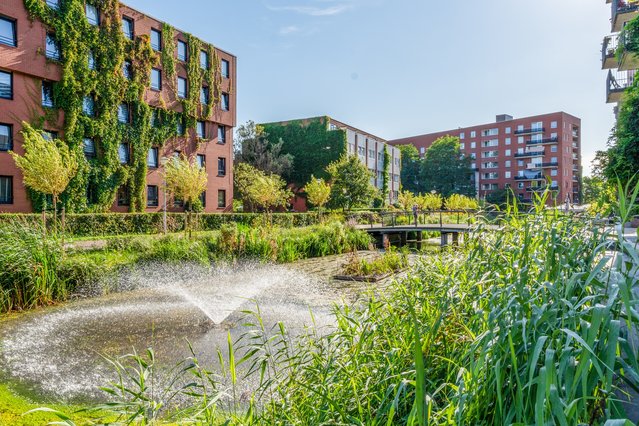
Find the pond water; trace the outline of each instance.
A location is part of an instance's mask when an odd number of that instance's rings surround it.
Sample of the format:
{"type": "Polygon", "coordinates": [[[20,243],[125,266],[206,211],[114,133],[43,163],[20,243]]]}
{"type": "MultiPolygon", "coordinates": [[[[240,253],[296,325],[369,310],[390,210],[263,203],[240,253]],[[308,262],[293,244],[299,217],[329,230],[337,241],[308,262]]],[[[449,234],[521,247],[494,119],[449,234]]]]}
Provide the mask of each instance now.
{"type": "Polygon", "coordinates": [[[245,311],[255,311],[258,305],[266,328],[271,328],[282,320],[293,335],[303,332],[306,327],[313,325],[320,330],[327,330],[333,322],[331,312],[335,304],[353,300],[370,285],[361,283],[336,283],[329,278],[340,266],[344,258],[330,257],[324,259],[304,261],[290,266],[281,266],[246,263],[238,265],[207,268],[194,265],[148,265],[131,270],[119,278],[118,286],[128,291],[74,301],[62,306],[34,311],[3,322],[0,326],[0,367],[3,376],[42,399],[66,402],[101,400],[105,394],[97,388],[115,379],[115,371],[104,358],[144,351],[153,346],[158,362],[168,367],[189,356],[189,341],[203,364],[216,365],[218,349],[226,351],[228,332],[235,338],[248,330],[245,311]]]}

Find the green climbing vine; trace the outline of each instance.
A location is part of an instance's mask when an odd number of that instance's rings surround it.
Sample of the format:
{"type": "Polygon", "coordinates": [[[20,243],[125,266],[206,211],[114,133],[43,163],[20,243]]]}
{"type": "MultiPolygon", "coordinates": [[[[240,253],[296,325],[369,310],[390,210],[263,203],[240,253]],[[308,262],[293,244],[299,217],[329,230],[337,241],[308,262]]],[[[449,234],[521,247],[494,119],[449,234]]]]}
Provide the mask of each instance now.
{"type": "MultiPolygon", "coordinates": [[[[148,150],[155,145],[161,145],[171,138],[177,136],[177,124],[182,121],[189,128],[195,127],[196,118],[202,115],[198,112],[200,88],[204,80],[212,88],[220,78],[217,65],[205,73],[199,66],[199,52],[204,44],[194,36],[188,36],[190,51],[188,67],[189,75],[189,98],[183,102],[184,110],[180,112],[159,108],[151,108],[144,100],[145,92],[150,83],[151,68],[160,64],[167,78],[171,81],[176,77],[175,44],[175,31],[169,24],[162,24],[163,48],[160,56],[151,48],[149,35],[140,35],[130,41],[123,35],[119,0],[86,0],[90,4],[96,6],[100,12],[100,26],[91,25],[86,19],[84,0],[65,0],[57,11],[49,7],[41,0],[23,0],[30,19],[40,21],[54,32],[62,52],[59,63],[62,69],[62,79],[54,84],[54,101],[56,108],[64,112],[64,140],[78,157],[80,166],[78,174],[61,198],[68,211],[108,211],[115,201],[118,189],[124,185],[128,186],[131,211],[143,211],[145,207],[148,150]],[[97,156],[85,160],[83,153],[83,138],[93,138],[97,156]],[[130,149],[129,164],[121,164],[119,156],[119,143],[127,143],[130,149]],[[118,110],[124,102],[130,111],[129,123],[118,122],[118,110]],[[94,113],[91,117],[83,112],[83,101],[87,96],[94,100],[94,113]],[[88,58],[91,53],[96,62],[95,70],[89,69],[88,58]],[[130,62],[130,78],[125,77],[123,70],[126,61],[130,62]]],[[[43,195],[29,190],[34,209],[41,210],[44,200],[43,195]]],[[[206,45],[212,59],[217,57],[213,46],[206,45]]],[[[46,121],[53,120],[55,109],[47,114],[46,121]]],[[[211,112],[207,110],[205,117],[210,117],[211,112]]]]}
{"type": "Polygon", "coordinates": [[[385,205],[389,202],[390,184],[390,175],[391,155],[389,154],[387,145],[384,145],[383,158],[383,177],[382,188],[383,204],[385,205]]]}

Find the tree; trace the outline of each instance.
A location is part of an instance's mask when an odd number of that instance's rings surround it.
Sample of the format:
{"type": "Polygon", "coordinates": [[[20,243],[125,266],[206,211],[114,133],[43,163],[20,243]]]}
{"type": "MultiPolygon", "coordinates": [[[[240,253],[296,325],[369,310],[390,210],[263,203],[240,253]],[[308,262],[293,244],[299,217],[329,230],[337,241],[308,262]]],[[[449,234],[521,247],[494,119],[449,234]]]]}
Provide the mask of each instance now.
{"type": "Polygon", "coordinates": [[[445,136],[436,140],[426,152],[424,160],[422,163],[423,189],[427,191],[434,190],[446,197],[452,194],[459,194],[471,196],[475,196],[475,188],[471,181],[472,172],[470,168],[470,158],[462,156],[458,137],[445,136]]]}
{"type": "Polygon", "coordinates": [[[269,141],[268,136],[263,127],[255,124],[253,121],[249,121],[245,124],[240,126],[237,131],[238,136],[235,151],[235,163],[246,163],[268,174],[274,174],[281,175],[290,173],[293,166],[294,157],[290,154],[283,154],[282,150],[284,143],[281,139],[275,143],[269,141]]]}
{"type": "Polygon", "coordinates": [[[327,171],[330,176],[331,188],[331,204],[339,208],[346,210],[356,207],[368,206],[371,202],[377,191],[370,183],[373,175],[363,163],[355,156],[343,155],[340,159],[332,163],[327,167],[327,171]]]}
{"type": "Polygon", "coordinates": [[[407,211],[411,209],[417,202],[417,200],[415,196],[412,192],[408,191],[403,191],[398,194],[397,201],[401,209],[407,211]]]}
{"type": "Polygon", "coordinates": [[[330,198],[331,188],[329,184],[324,181],[324,179],[311,176],[311,180],[305,187],[305,191],[307,195],[307,199],[310,204],[318,208],[321,213],[322,206],[326,205],[330,198]]]}
{"type": "Polygon", "coordinates": [[[193,207],[200,202],[200,196],[206,189],[208,180],[206,170],[193,161],[189,161],[183,154],[181,157],[172,159],[166,163],[163,173],[163,178],[166,184],[167,192],[175,198],[183,201],[190,208],[185,209],[186,218],[185,229],[191,237],[191,221],[190,215],[193,207]]]}
{"type": "Polygon", "coordinates": [[[479,205],[476,199],[468,197],[463,195],[457,194],[451,194],[446,200],[446,208],[449,210],[474,210],[478,209],[479,205]]]}
{"type": "Polygon", "coordinates": [[[423,191],[421,184],[421,174],[422,167],[421,165],[422,161],[420,158],[419,153],[416,147],[412,145],[400,145],[396,147],[401,151],[401,180],[403,189],[412,192],[413,194],[417,194],[423,191]]]}
{"type": "Polygon", "coordinates": [[[246,163],[240,163],[235,166],[234,173],[234,182],[238,197],[241,198],[247,208],[251,211],[261,208],[267,211],[280,207],[285,207],[288,202],[293,195],[291,191],[287,189],[285,181],[280,176],[273,174],[267,174],[246,163]]]}
{"type": "Polygon", "coordinates": [[[441,194],[433,193],[427,193],[416,197],[416,202],[420,209],[425,210],[441,210],[443,203],[443,199],[441,194]]]}
{"type": "Polygon", "coordinates": [[[49,141],[45,139],[40,131],[33,128],[27,122],[22,122],[23,129],[21,133],[24,139],[23,147],[25,151],[24,157],[12,152],[12,157],[23,174],[23,181],[25,185],[38,192],[52,196],[54,213],[54,228],[57,232],[57,221],[55,217],[57,210],[57,204],[60,194],[64,192],[72,178],[76,175],[78,168],[78,162],[75,154],[71,152],[66,144],[59,140],[49,141]]]}

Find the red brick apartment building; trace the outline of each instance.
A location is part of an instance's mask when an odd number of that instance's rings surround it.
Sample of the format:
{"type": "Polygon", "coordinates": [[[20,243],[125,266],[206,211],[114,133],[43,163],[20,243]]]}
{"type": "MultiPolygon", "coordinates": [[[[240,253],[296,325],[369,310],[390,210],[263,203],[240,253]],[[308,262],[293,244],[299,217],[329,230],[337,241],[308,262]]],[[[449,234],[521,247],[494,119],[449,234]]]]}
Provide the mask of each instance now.
{"type": "MultiPolygon", "coordinates": [[[[47,16],[62,16],[73,9],[78,27],[90,32],[93,25],[98,36],[95,42],[97,55],[90,51],[86,64],[97,80],[102,78],[101,72],[109,72],[129,82],[133,80],[141,58],[135,57],[133,48],[126,50],[128,57],[113,70],[103,70],[100,65],[109,61],[99,46],[101,34],[111,28],[116,35],[120,26],[126,46],[149,45],[157,58],[153,63],[139,102],[151,106],[151,128],[160,111],[172,111],[180,114],[175,134],[167,140],[137,151],[127,140],[110,141],[110,158],[105,160],[107,141],[85,133],[81,145],[91,172],[108,160],[119,171],[113,176],[125,175],[135,159],[143,166],[146,162],[146,183],[143,172],[137,186],[142,201],[138,210],[161,211],[164,204],[161,173],[163,160],[177,154],[184,154],[198,161],[208,172],[208,187],[202,198],[206,212],[222,212],[232,206],[232,146],[233,128],[236,124],[236,57],[220,49],[216,49],[139,11],[114,1],[120,11],[113,9],[110,15],[81,0],[41,0],[40,11],[47,16]],[[198,96],[194,95],[196,110],[192,115],[191,127],[186,125],[185,99],[195,86],[188,81],[189,65],[200,63],[201,75],[215,75],[216,84],[213,88],[197,82],[198,96]],[[174,72],[169,73],[164,67],[163,53],[173,55],[174,72]],[[193,47],[202,45],[198,57],[189,50],[188,40],[194,40],[193,47]],[[170,27],[174,38],[169,41],[161,32],[170,27]]],[[[22,154],[21,122],[39,123],[45,134],[65,140],[65,131],[68,127],[64,110],[53,103],[54,87],[64,78],[65,46],[56,40],[55,29],[29,14],[24,0],[1,0],[0,5],[0,212],[30,212],[34,210],[22,181],[22,177],[8,151],[22,154]]],[[[110,195],[102,205],[102,209],[120,212],[132,211],[128,183],[111,189],[110,195]]],[[[90,123],[86,117],[100,117],[100,106],[103,102],[98,95],[85,96],[82,106],[84,123],[90,123]]],[[[113,119],[126,126],[134,122],[134,108],[122,102],[117,108],[117,114],[111,112],[113,119]]],[[[182,211],[180,200],[170,200],[167,204],[170,211],[182,211]]],[[[87,188],[87,205],[91,204],[91,189],[87,188]]]]}
{"type": "Polygon", "coordinates": [[[498,115],[494,123],[485,124],[394,140],[388,143],[394,145],[413,144],[422,156],[437,138],[448,135],[459,137],[462,152],[473,160],[471,166],[475,172],[475,183],[479,197],[484,197],[494,191],[511,188],[521,201],[532,201],[532,193],[545,189],[549,184],[560,203],[568,196],[572,202],[578,203],[581,197],[581,119],[563,112],[516,119],[508,115],[498,115]]]}

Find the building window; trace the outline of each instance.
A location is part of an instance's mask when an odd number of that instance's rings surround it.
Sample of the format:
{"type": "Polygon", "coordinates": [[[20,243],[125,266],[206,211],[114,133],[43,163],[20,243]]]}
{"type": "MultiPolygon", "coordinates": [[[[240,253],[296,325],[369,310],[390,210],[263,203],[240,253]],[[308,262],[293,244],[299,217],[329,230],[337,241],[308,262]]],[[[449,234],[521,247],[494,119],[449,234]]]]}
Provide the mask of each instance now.
{"type": "Polygon", "coordinates": [[[524,182],[518,182],[518,187],[519,189],[523,189],[525,187],[524,182]]]}
{"type": "Polygon", "coordinates": [[[44,139],[48,141],[52,141],[56,139],[58,139],[58,132],[52,131],[43,130],[41,133],[44,139]]]}
{"type": "Polygon", "coordinates": [[[184,120],[185,119],[181,118],[177,120],[177,125],[176,131],[178,136],[183,136],[185,133],[185,129],[184,120]]]}
{"type": "Polygon", "coordinates": [[[517,160],[517,163],[518,167],[523,167],[524,165],[524,160],[517,160]]]}
{"type": "Polygon", "coordinates": [[[375,151],[372,149],[370,149],[368,150],[369,156],[370,159],[374,159],[375,157],[375,151]]]}
{"type": "Polygon", "coordinates": [[[159,31],[151,28],[150,41],[152,49],[156,51],[162,51],[161,32],[159,31]]]}
{"type": "Polygon", "coordinates": [[[510,171],[506,171],[505,173],[505,177],[506,179],[510,179],[511,177],[511,173],[510,171]]]}
{"type": "Polygon", "coordinates": [[[423,155],[425,154],[425,147],[420,147],[420,154],[423,155]]]}
{"type": "Polygon", "coordinates": [[[117,205],[120,206],[129,206],[130,203],[129,190],[128,186],[124,185],[119,188],[117,194],[117,205]]]}
{"type": "Polygon", "coordinates": [[[556,176],[558,175],[558,171],[556,169],[552,169],[550,175],[552,176],[556,176]]]}
{"type": "Polygon", "coordinates": [[[477,137],[476,136],[476,131],[471,131],[470,133],[470,137],[473,138],[477,137]]]}
{"type": "Polygon", "coordinates": [[[494,129],[490,129],[484,130],[482,132],[482,136],[485,137],[490,136],[494,136],[498,135],[498,129],[496,128],[492,128],[494,129]]]}
{"type": "Polygon", "coordinates": [[[204,86],[200,89],[200,101],[202,105],[208,105],[209,103],[209,94],[210,92],[208,87],[204,86]]]}
{"type": "Polygon", "coordinates": [[[9,176],[0,176],[0,204],[13,204],[13,177],[9,176]]]}
{"type": "Polygon", "coordinates": [[[226,208],[226,190],[218,190],[218,208],[226,208]]]}
{"type": "Polygon", "coordinates": [[[524,142],[524,138],[521,136],[519,136],[517,141],[519,145],[520,144],[523,144],[524,142]]]}
{"type": "Polygon", "coordinates": [[[206,207],[206,191],[204,191],[200,196],[200,202],[201,200],[202,207],[206,207]]]}
{"type": "Polygon", "coordinates": [[[132,78],[132,62],[128,60],[125,60],[123,64],[122,71],[124,77],[129,80],[132,78]]]}
{"type": "Polygon", "coordinates": [[[155,185],[147,185],[147,207],[157,207],[159,204],[159,200],[158,193],[159,195],[158,187],[155,185]]]}
{"type": "Polygon", "coordinates": [[[510,160],[506,160],[505,162],[505,166],[506,168],[510,168],[511,166],[511,162],[510,160]]]}
{"type": "Polygon", "coordinates": [[[88,68],[91,70],[96,70],[97,66],[96,67],[96,62],[95,57],[93,51],[89,51],[88,58],[88,68]]]}
{"type": "Polygon", "coordinates": [[[46,0],[46,4],[51,8],[55,10],[58,10],[60,5],[60,0],[46,0]]]}
{"type": "Polygon", "coordinates": [[[46,58],[58,61],[61,59],[61,51],[60,46],[54,34],[48,33],[46,36],[46,43],[45,54],[46,58]]]}
{"type": "Polygon", "coordinates": [[[99,13],[98,9],[94,6],[87,3],[86,5],[85,3],[85,13],[89,24],[96,26],[99,25],[99,13]]]}
{"type": "Polygon", "coordinates": [[[196,125],[196,129],[197,135],[200,139],[205,139],[206,135],[205,128],[205,122],[201,121],[198,121],[196,125]]]}
{"type": "Polygon", "coordinates": [[[162,88],[162,83],[161,70],[154,68],[152,68],[151,73],[151,89],[156,91],[160,91],[162,88]]]}
{"type": "Polygon", "coordinates": [[[150,117],[150,126],[154,128],[158,126],[159,122],[159,113],[157,109],[152,109],[150,117]]]}
{"type": "Polygon", "coordinates": [[[221,144],[225,144],[226,142],[226,127],[221,125],[219,125],[218,128],[218,143],[221,144]]]}
{"type": "Polygon", "coordinates": [[[177,91],[178,97],[183,99],[187,98],[187,79],[182,77],[177,77],[177,91]]]}
{"type": "Polygon", "coordinates": [[[222,77],[226,78],[230,78],[230,65],[229,61],[222,59],[221,62],[221,71],[222,77]]]}
{"type": "Polygon", "coordinates": [[[12,126],[8,124],[0,124],[0,151],[8,151],[13,149],[12,138],[12,126]]]}
{"type": "Polygon", "coordinates": [[[512,138],[509,137],[505,138],[505,145],[511,145],[511,139],[512,138]]]}
{"type": "Polygon", "coordinates": [[[129,162],[129,145],[126,143],[120,143],[118,150],[119,160],[121,164],[128,164],[129,162]]]}
{"type": "Polygon", "coordinates": [[[511,132],[511,127],[506,127],[505,129],[505,133],[508,134],[512,133],[511,132]]]}
{"type": "Polygon", "coordinates": [[[134,39],[134,23],[133,19],[127,17],[123,17],[122,22],[122,27],[123,33],[127,39],[132,40],[134,39]]]}
{"type": "Polygon", "coordinates": [[[465,132],[461,132],[459,136],[459,137],[461,140],[465,139],[465,132]]]}
{"type": "Polygon", "coordinates": [[[220,176],[221,177],[226,176],[226,158],[222,157],[219,157],[218,160],[218,176],[220,176]]]}
{"type": "Polygon", "coordinates": [[[552,121],[551,123],[551,127],[552,129],[556,129],[558,126],[558,122],[556,121],[552,121]]]}
{"type": "Polygon", "coordinates": [[[50,108],[54,108],[53,95],[53,87],[52,83],[47,81],[43,81],[42,84],[42,106],[50,108]]]}
{"type": "Polygon", "coordinates": [[[460,143],[460,149],[463,150],[465,149],[465,143],[460,143]]]}
{"type": "Polygon", "coordinates": [[[475,149],[476,147],[476,142],[471,142],[471,149],[475,149]]]}
{"type": "Polygon", "coordinates": [[[95,102],[92,96],[85,96],[83,102],[83,112],[85,115],[93,117],[95,114],[95,102]]]}
{"type": "Polygon", "coordinates": [[[96,154],[96,149],[94,140],[90,138],[84,138],[83,143],[83,150],[84,154],[87,159],[94,158],[95,158],[96,154]]]}
{"type": "Polygon", "coordinates": [[[512,150],[508,149],[505,151],[505,155],[507,156],[511,156],[511,151],[512,150]]]}
{"type": "Polygon", "coordinates": [[[186,62],[187,60],[187,50],[188,52],[187,44],[186,42],[179,40],[177,42],[177,56],[178,60],[186,62]]]}
{"type": "Polygon", "coordinates": [[[229,94],[225,93],[222,93],[221,98],[221,109],[224,111],[229,111],[230,107],[229,98],[229,94]]]}
{"type": "Polygon", "coordinates": [[[209,67],[209,56],[207,52],[203,51],[201,51],[200,54],[200,64],[201,68],[207,70],[209,67]]]}
{"type": "Polygon", "coordinates": [[[13,87],[12,74],[4,71],[0,71],[0,98],[9,99],[13,99],[13,87]]]}
{"type": "Polygon", "coordinates": [[[3,17],[0,17],[0,44],[16,47],[17,45],[16,21],[15,20],[3,17]]]}
{"type": "Polygon", "coordinates": [[[126,124],[130,122],[130,116],[129,105],[125,103],[123,103],[119,105],[118,110],[118,120],[121,124],[122,123],[126,124]]]}
{"type": "Polygon", "coordinates": [[[158,149],[159,148],[153,147],[149,149],[147,156],[147,166],[151,168],[158,168],[158,149]]]}
{"type": "Polygon", "coordinates": [[[197,154],[196,159],[197,163],[200,168],[205,168],[206,166],[206,159],[205,155],[199,154],[197,154]]]}

